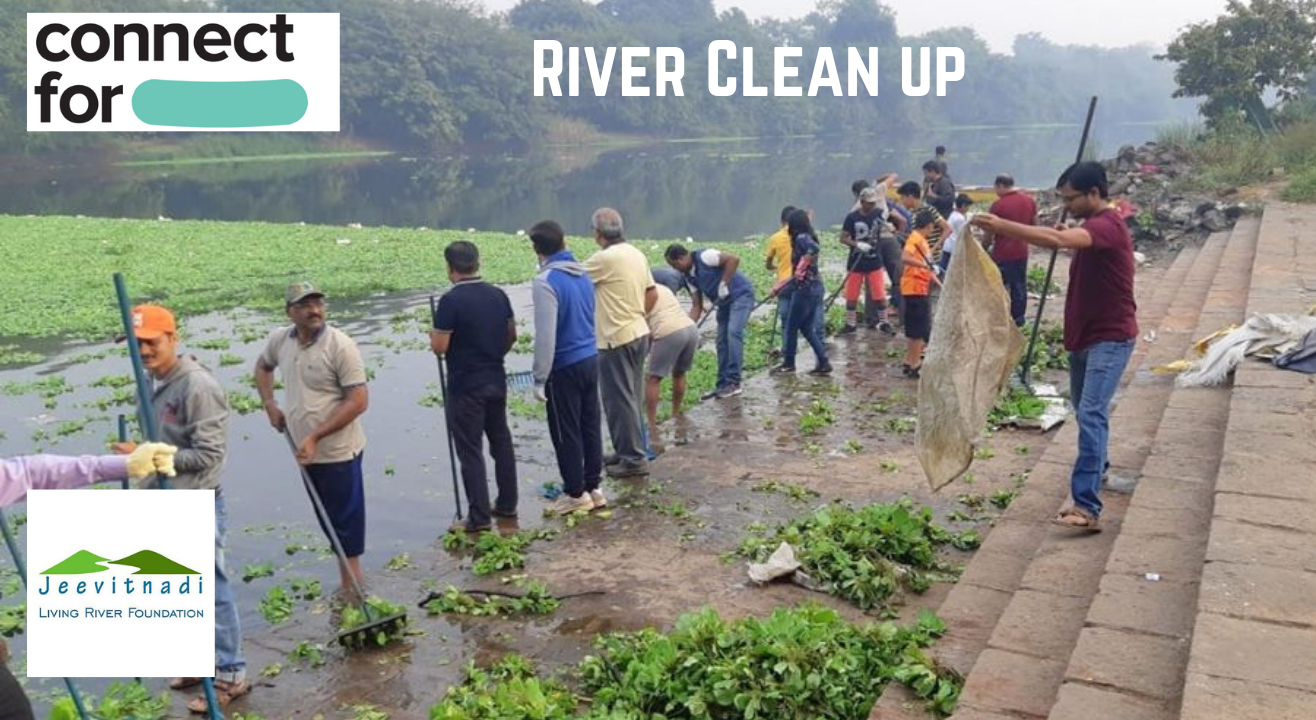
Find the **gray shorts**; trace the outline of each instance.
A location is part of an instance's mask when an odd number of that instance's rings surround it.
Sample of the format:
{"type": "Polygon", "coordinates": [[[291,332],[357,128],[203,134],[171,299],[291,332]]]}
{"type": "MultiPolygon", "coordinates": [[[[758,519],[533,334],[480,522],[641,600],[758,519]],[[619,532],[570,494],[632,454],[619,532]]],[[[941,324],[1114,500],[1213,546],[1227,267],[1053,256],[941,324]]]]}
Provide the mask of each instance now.
{"type": "Polygon", "coordinates": [[[692,325],[653,342],[649,359],[648,376],[664,378],[675,374],[684,374],[692,367],[699,342],[699,335],[696,327],[692,325]]]}

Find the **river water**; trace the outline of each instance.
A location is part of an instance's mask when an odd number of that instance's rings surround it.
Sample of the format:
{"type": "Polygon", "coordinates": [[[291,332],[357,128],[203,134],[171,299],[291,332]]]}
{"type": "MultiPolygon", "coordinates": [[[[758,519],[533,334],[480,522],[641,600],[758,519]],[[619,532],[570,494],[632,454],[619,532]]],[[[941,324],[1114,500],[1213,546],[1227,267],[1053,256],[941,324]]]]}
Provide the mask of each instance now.
{"type": "MultiPolygon", "coordinates": [[[[848,137],[671,142],[608,151],[600,148],[547,149],[527,154],[490,154],[419,159],[400,156],[351,161],[314,160],[76,170],[0,177],[0,213],[348,224],[516,231],[544,218],[558,219],[570,233],[587,233],[592,210],[605,204],[621,210],[634,237],[733,240],[774,228],[782,205],[810,206],[824,225],[839,224],[852,203],[850,182],[894,170],[906,179],[921,179],[920,167],[938,144],[949,147],[950,176],[961,185],[990,185],[998,173],[1009,172],[1025,187],[1049,187],[1075,154],[1081,130],[1079,126],[1023,129],[991,128],[888,134],[875,127],[848,137]]],[[[1120,145],[1151,140],[1157,128],[1146,125],[1096,125],[1090,147],[1099,155],[1113,155],[1120,145]]]]}

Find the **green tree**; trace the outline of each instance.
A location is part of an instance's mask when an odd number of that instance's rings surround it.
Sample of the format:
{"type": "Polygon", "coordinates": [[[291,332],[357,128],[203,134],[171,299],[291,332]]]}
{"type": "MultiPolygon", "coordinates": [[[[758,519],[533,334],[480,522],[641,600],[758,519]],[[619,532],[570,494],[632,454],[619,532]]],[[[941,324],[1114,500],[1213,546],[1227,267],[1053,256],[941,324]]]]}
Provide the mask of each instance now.
{"type": "Polygon", "coordinates": [[[1293,99],[1302,91],[1307,73],[1316,67],[1316,4],[1309,0],[1251,0],[1250,6],[1239,0],[1229,0],[1226,14],[1213,22],[1198,23],[1187,27],[1158,59],[1177,63],[1175,97],[1201,97],[1206,99],[1199,109],[1212,125],[1226,123],[1242,116],[1262,130],[1273,128],[1272,118],[1263,98],[1272,91],[1282,100],[1293,99]]]}
{"type": "Polygon", "coordinates": [[[892,44],[897,38],[896,20],[893,11],[879,0],[825,0],[819,7],[820,14],[830,20],[830,25],[821,39],[824,44],[834,46],[875,46],[882,47],[892,44]]]}

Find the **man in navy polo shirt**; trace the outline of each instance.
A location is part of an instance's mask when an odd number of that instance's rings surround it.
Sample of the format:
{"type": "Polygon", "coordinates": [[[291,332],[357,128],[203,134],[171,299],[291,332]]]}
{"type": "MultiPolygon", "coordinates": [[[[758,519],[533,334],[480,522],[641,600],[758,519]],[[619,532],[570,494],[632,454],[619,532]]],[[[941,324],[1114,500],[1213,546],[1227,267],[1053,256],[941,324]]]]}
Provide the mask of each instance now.
{"type": "Polygon", "coordinates": [[[692,320],[698,321],[703,314],[703,298],[707,297],[715,304],[718,325],[717,342],[718,370],[717,388],[713,393],[719,400],[741,394],[744,336],[749,317],[755,305],[755,293],[751,281],[738,270],[739,260],[737,256],[714,249],[699,249],[692,252],[680,244],[672,244],[665,250],[665,259],[670,266],[690,277],[693,290],[692,320]]]}
{"type": "Polygon", "coordinates": [[[506,415],[507,392],[504,358],[516,341],[515,319],[509,299],[502,290],[480,279],[478,247],[467,241],[455,241],[445,248],[444,255],[452,288],[440,299],[431,336],[431,350],[445,357],[448,369],[448,404],[446,418],[454,438],[470,510],[466,524],[453,526],[473,533],[492,529],[492,516],[515,519],[517,510],[517,476],[513,443],[506,415]],[[482,440],[487,436],[494,463],[498,494],[491,507],[482,440]]]}

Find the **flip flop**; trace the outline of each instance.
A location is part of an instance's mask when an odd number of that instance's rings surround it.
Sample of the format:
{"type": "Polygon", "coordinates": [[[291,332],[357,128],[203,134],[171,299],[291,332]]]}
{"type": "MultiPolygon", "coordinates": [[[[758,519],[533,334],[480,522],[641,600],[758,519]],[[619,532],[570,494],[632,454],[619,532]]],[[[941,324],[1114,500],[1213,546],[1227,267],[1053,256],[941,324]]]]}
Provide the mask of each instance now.
{"type": "Polygon", "coordinates": [[[179,677],[169,680],[168,687],[173,690],[183,690],[198,686],[202,684],[202,678],[196,677],[179,677]]]}
{"type": "Polygon", "coordinates": [[[1070,508],[1060,512],[1051,520],[1052,524],[1071,529],[1094,533],[1101,532],[1098,518],[1083,510],[1076,508],[1070,508]]]}
{"type": "MultiPolygon", "coordinates": [[[[252,687],[249,681],[244,680],[239,682],[230,682],[216,681],[214,685],[215,699],[221,710],[226,708],[234,700],[250,693],[252,687]]],[[[209,710],[205,695],[203,694],[192,699],[187,705],[188,710],[196,714],[206,714],[209,710]]]]}

